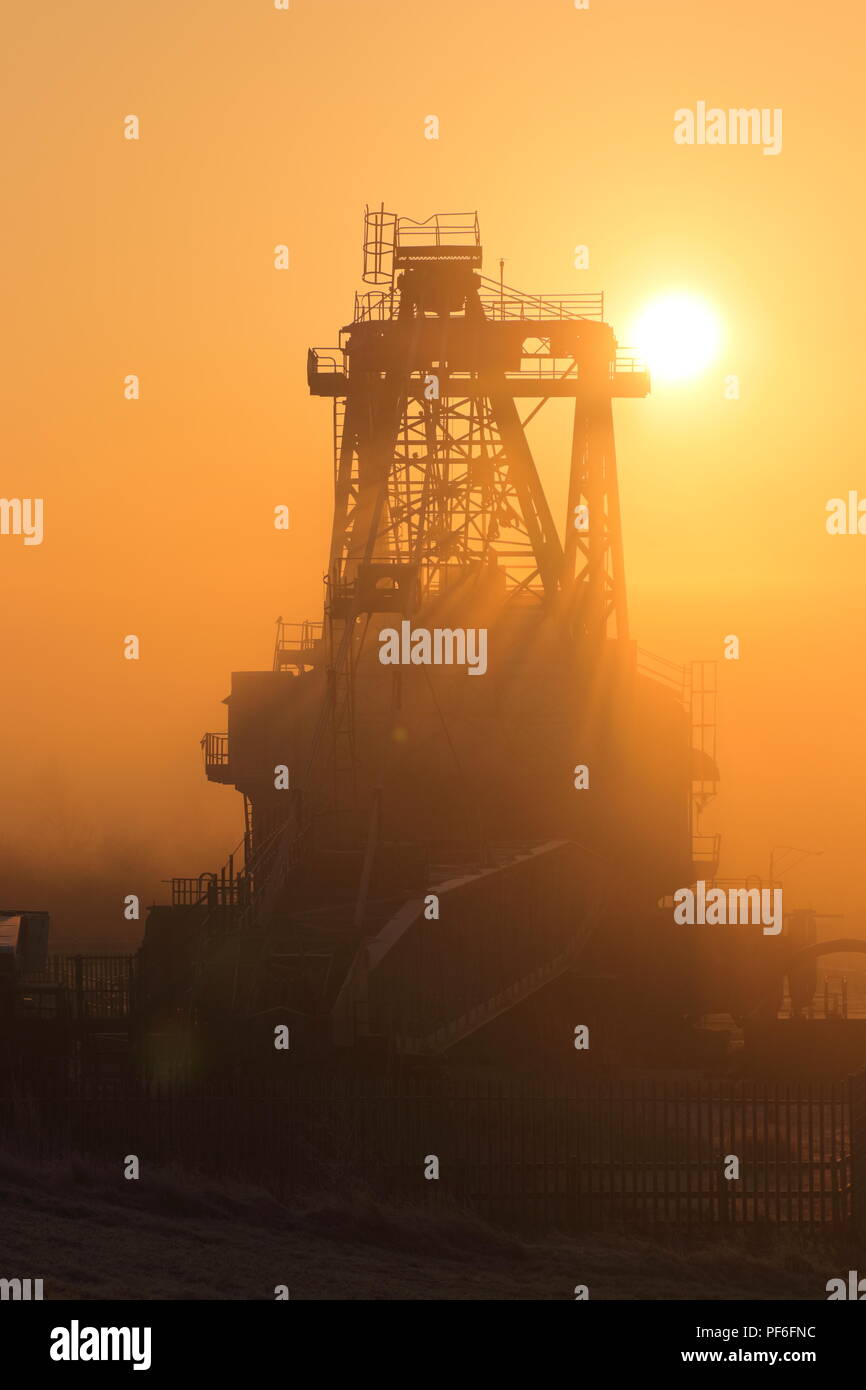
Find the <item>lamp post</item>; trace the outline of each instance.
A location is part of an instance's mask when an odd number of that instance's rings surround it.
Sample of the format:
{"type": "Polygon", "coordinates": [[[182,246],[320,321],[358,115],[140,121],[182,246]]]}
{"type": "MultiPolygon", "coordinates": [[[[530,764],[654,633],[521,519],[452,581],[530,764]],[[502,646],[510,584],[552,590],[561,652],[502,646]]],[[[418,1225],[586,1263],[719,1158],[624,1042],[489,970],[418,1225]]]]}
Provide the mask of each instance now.
{"type": "Polygon", "coordinates": [[[771,891],[774,886],[774,868],[776,851],[797,854],[797,858],[787,865],[787,871],[807,857],[823,855],[823,850],[804,849],[785,845],[771,846],[769,862],[769,884],[771,891]]]}

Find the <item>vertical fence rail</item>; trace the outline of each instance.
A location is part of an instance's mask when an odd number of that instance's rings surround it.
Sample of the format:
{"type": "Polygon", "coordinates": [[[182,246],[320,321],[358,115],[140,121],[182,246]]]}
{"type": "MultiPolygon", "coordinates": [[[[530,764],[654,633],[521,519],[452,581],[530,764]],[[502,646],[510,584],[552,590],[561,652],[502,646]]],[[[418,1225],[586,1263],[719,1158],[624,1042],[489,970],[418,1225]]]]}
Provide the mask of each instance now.
{"type": "Polygon", "coordinates": [[[860,1238],[866,1236],[866,1069],[862,1069],[848,1079],[848,1112],[850,1128],[852,1217],[854,1225],[860,1238]]]}
{"type": "Polygon", "coordinates": [[[866,1071],[845,1081],[789,1085],[779,1083],[614,1081],[568,1086],[519,1081],[333,1077],[282,1080],[238,1078],[203,1084],[183,1075],[173,1079],[68,1077],[38,1091],[0,1070],[0,1145],[48,1159],[76,1151],[99,1161],[118,1152],[139,1152],[152,1162],[253,1181],[283,1195],[307,1187],[343,1192],[359,1184],[384,1199],[405,1199],[427,1206],[449,1201],[499,1223],[536,1229],[614,1225],[717,1226],[754,1224],[841,1225],[851,1220],[866,1234],[866,1071]],[[439,1181],[424,1179],[425,1162],[433,1154],[439,1159],[439,1181]],[[732,1157],[739,1159],[739,1177],[725,1176],[732,1157]]]}

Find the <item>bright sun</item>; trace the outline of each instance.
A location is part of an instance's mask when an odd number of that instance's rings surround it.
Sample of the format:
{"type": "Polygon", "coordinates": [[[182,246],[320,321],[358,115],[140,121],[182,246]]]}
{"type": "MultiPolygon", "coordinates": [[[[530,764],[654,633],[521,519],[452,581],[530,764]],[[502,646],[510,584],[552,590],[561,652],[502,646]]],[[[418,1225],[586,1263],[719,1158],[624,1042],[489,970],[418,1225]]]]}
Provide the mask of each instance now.
{"type": "Polygon", "coordinates": [[[651,374],[660,380],[677,381],[693,378],[708,368],[717,357],[721,336],[717,315],[707,303],[689,292],[672,292],[649,304],[636,321],[631,335],[634,346],[644,357],[651,374]]]}

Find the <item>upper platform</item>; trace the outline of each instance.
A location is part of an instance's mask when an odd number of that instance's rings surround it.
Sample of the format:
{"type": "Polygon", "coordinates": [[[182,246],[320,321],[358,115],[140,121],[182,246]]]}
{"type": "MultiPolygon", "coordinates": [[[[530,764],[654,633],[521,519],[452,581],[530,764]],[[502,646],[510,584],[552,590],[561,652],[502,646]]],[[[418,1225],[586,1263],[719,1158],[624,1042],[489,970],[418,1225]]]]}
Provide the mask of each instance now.
{"type": "Polygon", "coordinates": [[[420,222],[380,209],[366,210],[363,279],[377,288],[356,295],[352,321],[341,330],[338,347],[309,351],[308,378],[311,394],[341,398],[351,395],[352,378],[403,377],[410,396],[423,392],[429,371],[435,372],[441,394],[473,395],[499,390],[514,397],[577,397],[588,391],[613,397],[640,397],[650,393],[649,374],[632,352],[620,348],[604,316],[603,294],[529,294],[480,274],[482,250],[477,212],[436,214],[420,222]]]}
{"type": "Polygon", "coordinates": [[[363,278],[367,283],[376,284],[392,283],[396,271],[433,263],[460,264],[471,269],[479,269],[482,263],[479,220],[476,212],[437,213],[421,222],[385,212],[383,208],[371,211],[368,207],[365,217],[364,267],[363,278]]]}

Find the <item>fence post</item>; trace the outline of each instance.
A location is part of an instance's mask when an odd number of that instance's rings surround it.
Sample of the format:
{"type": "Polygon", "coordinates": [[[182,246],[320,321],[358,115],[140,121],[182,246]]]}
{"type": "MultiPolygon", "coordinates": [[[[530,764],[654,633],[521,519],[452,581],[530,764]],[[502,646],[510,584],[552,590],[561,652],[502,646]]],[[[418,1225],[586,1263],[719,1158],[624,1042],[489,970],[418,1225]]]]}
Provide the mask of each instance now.
{"type": "Polygon", "coordinates": [[[866,1236],[866,1068],[862,1068],[848,1078],[848,1093],[851,1165],[850,1170],[851,1202],[851,1214],[855,1228],[860,1236],[866,1236]]]}
{"type": "Polygon", "coordinates": [[[862,1068],[848,1077],[848,1123],[851,1142],[851,1217],[856,1233],[866,1237],[866,1068],[862,1068]]]}
{"type": "Polygon", "coordinates": [[[76,1020],[80,1023],[83,1017],[83,956],[79,954],[74,957],[75,987],[75,1012],[76,1020]]]}

